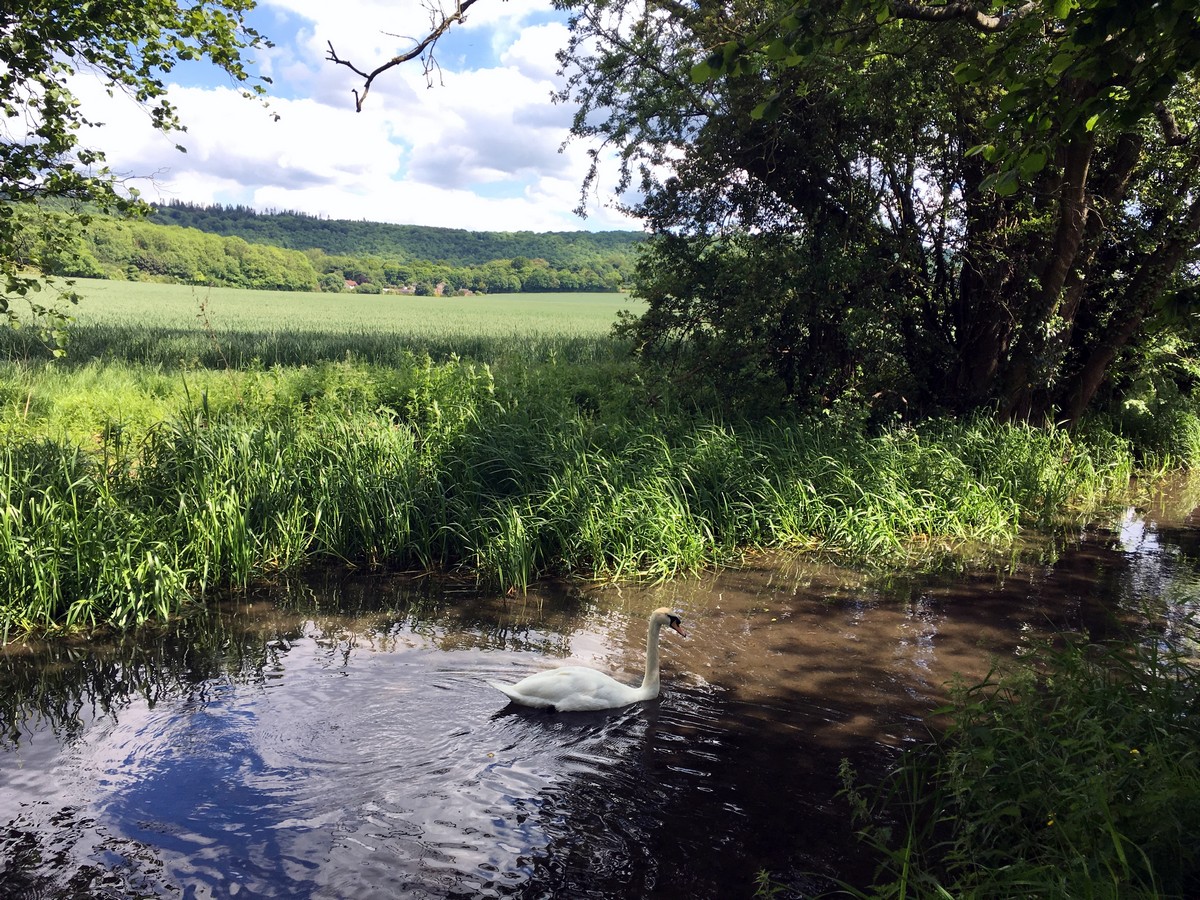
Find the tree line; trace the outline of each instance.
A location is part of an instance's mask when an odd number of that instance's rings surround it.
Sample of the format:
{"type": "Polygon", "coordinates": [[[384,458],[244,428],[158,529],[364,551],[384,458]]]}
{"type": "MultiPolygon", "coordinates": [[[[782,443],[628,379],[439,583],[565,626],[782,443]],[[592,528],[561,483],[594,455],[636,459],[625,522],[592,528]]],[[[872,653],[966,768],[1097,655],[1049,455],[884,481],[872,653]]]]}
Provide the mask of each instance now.
{"type": "Polygon", "coordinates": [[[577,271],[614,254],[622,258],[644,241],[641,231],[575,232],[491,232],[318,217],[295,211],[258,211],[243,205],[197,204],[181,201],[155,205],[149,221],[189,227],[216,234],[241,237],[248,241],[299,250],[320,249],[332,255],[368,255],[405,260],[430,260],[456,267],[478,266],[491,261],[516,258],[543,259],[556,271],[577,271]]]}
{"type": "MultiPolygon", "coordinates": [[[[158,224],[152,220],[89,216],[84,224],[55,209],[20,209],[14,214],[28,223],[26,234],[52,233],[54,241],[30,239],[24,255],[48,275],[129,280],[145,280],[269,290],[378,293],[393,290],[425,295],[466,293],[618,291],[632,278],[637,235],[597,238],[557,235],[504,236],[437,229],[416,247],[430,250],[443,230],[459,245],[442,244],[454,261],[418,257],[414,252],[382,239],[365,242],[385,252],[332,252],[316,245],[300,249],[177,225],[158,224]],[[554,262],[541,257],[492,258],[489,253],[500,247],[534,250],[550,248],[561,245],[554,262]],[[38,224],[49,218],[63,220],[50,230],[38,224]]],[[[325,222],[296,214],[262,215],[240,210],[224,221],[256,221],[264,227],[245,231],[283,241],[289,225],[300,221],[325,222]]],[[[208,210],[195,219],[215,227],[223,207],[192,207],[194,211],[208,210]]],[[[389,226],[354,222],[356,234],[387,233],[389,226]]],[[[308,236],[287,235],[287,244],[306,244],[317,232],[307,232],[308,236]]],[[[353,246],[344,235],[335,247],[353,246]]]]}

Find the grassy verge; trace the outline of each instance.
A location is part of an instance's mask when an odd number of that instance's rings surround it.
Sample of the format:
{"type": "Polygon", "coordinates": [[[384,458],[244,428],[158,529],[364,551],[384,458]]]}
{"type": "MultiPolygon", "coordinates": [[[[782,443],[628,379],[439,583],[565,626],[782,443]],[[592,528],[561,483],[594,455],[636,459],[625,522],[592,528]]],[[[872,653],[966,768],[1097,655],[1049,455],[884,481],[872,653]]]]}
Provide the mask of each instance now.
{"type": "Polygon", "coordinates": [[[809,420],[717,422],[671,398],[669,388],[619,362],[474,363],[409,354],[384,367],[352,361],[234,372],[182,371],[121,363],[11,368],[0,410],[0,627],[4,635],[66,626],[130,625],[171,615],[189,600],[307,565],[332,563],[397,569],[464,568],[486,584],[505,587],[557,572],[595,577],[664,576],[706,564],[734,560],[748,548],[793,546],[889,564],[971,543],[1003,544],[1026,525],[1126,484],[1133,461],[1119,441],[1082,441],[1060,432],[971,423],[944,423],[868,436],[856,428],[809,420]]]}
{"type": "Polygon", "coordinates": [[[1101,432],[1089,437],[978,422],[938,423],[869,435],[853,421],[721,418],[696,397],[677,394],[664,374],[633,368],[607,328],[625,299],[614,295],[456,298],[306,296],[98,282],[80,284],[84,298],[65,360],[49,361],[28,332],[0,331],[0,444],[0,636],[65,627],[126,626],[171,616],[190,601],[306,566],[331,564],[398,569],[463,569],[485,584],[504,588],[557,572],[597,577],[660,576],[733,559],[753,548],[802,548],[889,564],[976,544],[1004,545],[1020,530],[1126,485],[1133,466],[1128,445],[1101,432]]]}
{"type": "Polygon", "coordinates": [[[870,897],[1077,898],[1189,897],[1200,891],[1200,850],[1193,839],[1200,821],[1200,676],[1195,665],[1153,650],[1073,648],[1050,653],[999,678],[959,690],[948,712],[952,724],[931,746],[910,749],[874,809],[852,783],[848,793],[866,823],[865,836],[881,851],[884,864],[870,897]],[[878,817],[891,825],[869,824],[878,817]]]}

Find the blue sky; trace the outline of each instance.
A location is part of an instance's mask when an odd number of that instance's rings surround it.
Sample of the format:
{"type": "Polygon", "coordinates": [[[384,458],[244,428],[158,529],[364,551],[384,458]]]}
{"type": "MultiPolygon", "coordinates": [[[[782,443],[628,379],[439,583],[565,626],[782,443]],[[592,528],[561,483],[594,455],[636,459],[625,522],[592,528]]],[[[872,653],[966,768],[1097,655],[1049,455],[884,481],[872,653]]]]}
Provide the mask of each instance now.
{"type": "Polygon", "coordinates": [[[367,70],[411,45],[399,35],[424,34],[430,17],[421,0],[261,0],[250,21],[277,46],[257,53],[256,68],[273,79],[268,106],[242,98],[221,72],[198,65],[181,66],[171,74],[171,96],[189,130],[185,135],[163,136],[152,129],[144,112],[122,96],[110,101],[97,84],[80,84],[86,111],[106,123],[84,139],[106,152],[110,166],[150,199],[249,205],[261,209],[288,209],[330,217],[487,230],[637,229],[638,224],[613,209],[608,193],[593,197],[586,220],[574,215],[587,162],[585,145],[572,143],[560,154],[573,110],[549,101],[558,81],[554,54],[566,41],[565,17],[551,8],[550,0],[478,0],[467,20],[437,47],[442,83],[429,88],[418,62],[391,69],[375,83],[362,113],[355,113],[352,91],[361,79],[324,58],[329,40],[340,54],[367,70]]]}

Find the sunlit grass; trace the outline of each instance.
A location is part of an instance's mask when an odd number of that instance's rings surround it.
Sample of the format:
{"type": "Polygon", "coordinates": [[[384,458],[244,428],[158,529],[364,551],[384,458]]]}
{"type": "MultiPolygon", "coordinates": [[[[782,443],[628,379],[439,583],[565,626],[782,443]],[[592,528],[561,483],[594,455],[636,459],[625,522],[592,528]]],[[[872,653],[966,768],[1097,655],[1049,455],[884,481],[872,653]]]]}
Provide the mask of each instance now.
{"type": "Polygon", "coordinates": [[[1013,458],[1013,430],[975,422],[896,430],[872,438],[836,425],[805,420],[715,423],[673,403],[629,366],[589,367],[590,391],[580,367],[549,363],[506,378],[485,365],[412,356],[405,367],[326,362],[312,367],[185,374],[117,367],[114,380],[131,399],[77,430],[78,399],[101,373],[88,366],[67,372],[63,396],[38,394],[37,414],[16,415],[21,396],[5,405],[6,455],[0,473],[0,590],[8,629],[131,623],[165,616],[188,600],[316,563],[404,569],[463,569],[494,588],[521,587],[546,574],[581,574],[593,578],[664,577],[708,564],[733,562],[752,547],[820,550],[875,564],[895,564],[969,544],[1002,544],[1045,515],[1047,504],[1094,498],[1125,483],[1130,459],[1105,447],[1103,457],[1062,433],[1024,436],[1024,456],[1013,458]],[[54,412],[61,398],[70,414],[54,412]]]}
{"type": "Polygon", "coordinates": [[[734,562],[756,547],[819,551],[884,565],[930,559],[968,545],[1004,545],[1022,529],[1125,486],[1133,467],[1130,449],[1114,438],[973,422],[936,422],[867,436],[855,422],[800,418],[723,420],[674,387],[665,373],[634,365],[625,347],[600,328],[622,301],[615,298],[325,298],[213,290],[203,311],[210,318],[243,316],[248,330],[216,332],[194,315],[187,287],[103,284],[112,294],[86,299],[69,358],[56,361],[25,353],[10,333],[9,361],[0,365],[0,625],[6,634],[64,626],[128,625],[169,616],[184,603],[306,566],[331,564],[394,569],[460,569],[501,590],[555,573],[595,578],[664,577],[701,566],[734,562]],[[452,310],[491,303],[487,327],[455,323],[452,310]],[[541,310],[532,334],[497,310],[511,301],[511,310],[541,310]],[[366,329],[346,301],[391,308],[366,329]]]}

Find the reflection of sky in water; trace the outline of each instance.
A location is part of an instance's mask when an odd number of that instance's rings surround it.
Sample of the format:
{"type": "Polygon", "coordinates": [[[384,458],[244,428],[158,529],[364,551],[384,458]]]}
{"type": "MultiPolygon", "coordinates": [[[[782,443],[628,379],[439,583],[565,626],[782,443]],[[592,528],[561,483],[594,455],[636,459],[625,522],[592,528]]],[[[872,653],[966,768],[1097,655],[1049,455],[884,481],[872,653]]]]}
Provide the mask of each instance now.
{"type": "Polygon", "coordinates": [[[905,689],[915,698],[930,695],[938,688],[929,680],[936,661],[936,641],[939,631],[939,616],[928,596],[922,595],[906,604],[907,622],[897,646],[897,655],[905,657],[911,662],[911,680],[905,689]]]}
{"type": "MultiPolygon", "coordinates": [[[[666,803],[665,795],[652,796],[634,782],[648,729],[642,706],[597,715],[563,716],[512,710],[484,681],[550,660],[529,654],[437,649],[431,640],[393,630],[385,637],[339,630],[326,637],[308,621],[289,640],[280,640],[264,676],[218,677],[157,705],[134,698],[113,715],[100,717],[71,751],[55,753],[51,734],[41,760],[21,775],[44,792],[38,807],[29,807],[23,790],[0,776],[0,828],[11,823],[48,834],[67,809],[71,831],[58,867],[69,869],[97,857],[111,861],[140,853],[190,898],[236,897],[502,896],[553,869],[555,878],[576,878],[639,853],[631,834],[636,810],[666,803]],[[575,812],[582,791],[586,816],[605,809],[604,838],[582,852],[575,812]],[[93,830],[106,836],[106,849],[82,837],[93,830]]],[[[612,636],[595,636],[572,647],[582,657],[600,657],[612,636]]],[[[0,829],[0,858],[8,848],[6,832],[0,829]]],[[[145,896],[166,896],[160,885],[145,896]]]]}
{"type": "Polygon", "coordinates": [[[1119,542],[1123,550],[1127,553],[1135,553],[1158,549],[1158,540],[1154,531],[1135,507],[1128,507],[1119,524],[1119,542]]]}
{"type": "Polygon", "coordinates": [[[1119,601],[1127,612],[1144,624],[1159,622],[1157,637],[1163,649],[1181,652],[1193,658],[1200,656],[1200,636],[1197,619],[1200,608],[1200,575],[1197,571],[1198,560],[1188,558],[1179,544],[1164,540],[1158,523],[1131,506],[1123,513],[1118,532],[1119,547],[1126,554],[1130,575],[1120,591],[1119,601]]]}
{"type": "MultiPolygon", "coordinates": [[[[1193,648],[1200,587],[1185,528],[1130,509],[1084,548],[1066,548],[1054,564],[1037,557],[1002,572],[876,581],[826,565],[725,573],[521,606],[498,598],[373,617],[297,614],[267,639],[243,636],[238,662],[176,679],[152,701],[133,690],[107,714],[82,715],[69,740],[31,720],[27,735],[0,755],[0,860],[12,844],[2,827],[19,816],[62,870],[124,858],[149,896],[254,897],[534,896],[643,895],[677,898],[745,896],[758,868],[803,859],[803,871],[829,871],[845,856],[848,824],[833,800],[839,761],[866,748],[909,741],[956,671],[982,678],[995,658],[1055,628],[1087,630],[1089,606],[1139,622],[1169,645],[1193,648]],[[667,636],[663,700],[608,714],[564,716],[510,709],[484,679],[510,680],[571,658],[637,681],[645,640],[644,614],[659,605],[678,608],[693,636],[687,641],[667,636]]],[[[381,581],[364,580],[361,592],[379,592],[381,581]]]]}

